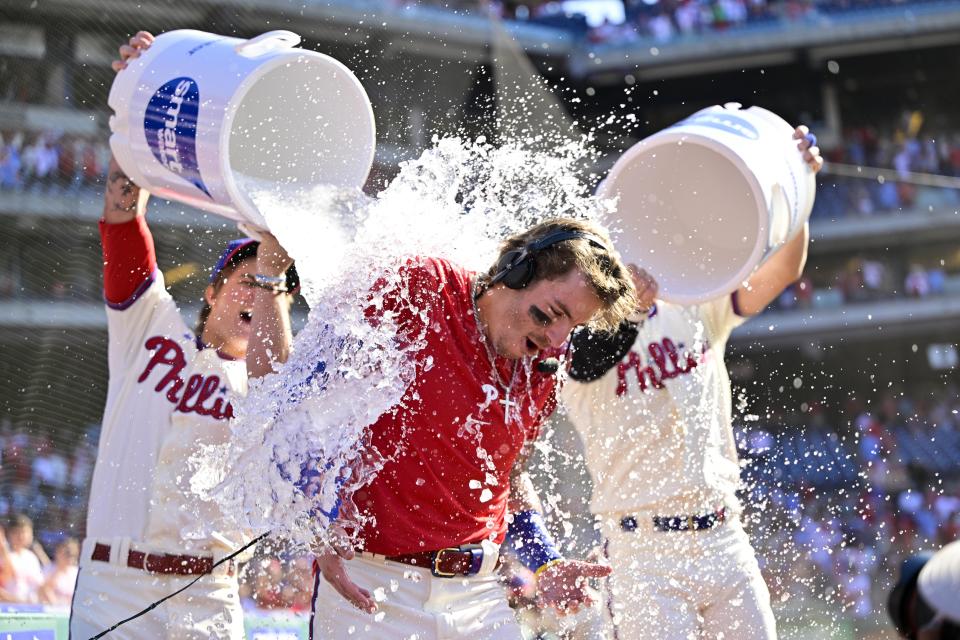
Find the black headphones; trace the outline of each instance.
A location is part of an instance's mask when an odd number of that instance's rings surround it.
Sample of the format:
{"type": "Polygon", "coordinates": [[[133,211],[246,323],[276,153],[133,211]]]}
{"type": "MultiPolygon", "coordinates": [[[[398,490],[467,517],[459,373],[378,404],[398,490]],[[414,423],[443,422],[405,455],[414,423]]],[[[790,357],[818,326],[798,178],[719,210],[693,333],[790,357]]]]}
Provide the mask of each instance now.
{"type": "Polygon", "coordinates": [[[522,289],[529,285],[536,275],[536,254],[546,248],[563,241],[580,238],[586,239],[591,245],[606,251],[610,251],[602,240],[596,236],[587,232],[576,230],[561,230],[555,231],[520,248],[506,252],[499,260],[497,266],[497,273],[490,279],[487,288],[501,281],[509,289],[522,289]]]}

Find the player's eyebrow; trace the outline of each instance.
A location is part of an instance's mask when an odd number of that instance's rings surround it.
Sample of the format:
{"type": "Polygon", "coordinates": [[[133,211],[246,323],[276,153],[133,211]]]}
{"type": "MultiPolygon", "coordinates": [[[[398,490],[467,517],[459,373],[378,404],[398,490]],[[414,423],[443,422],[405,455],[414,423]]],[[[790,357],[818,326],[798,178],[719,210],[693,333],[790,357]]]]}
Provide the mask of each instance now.
{"type": "Polygon", "coordinates": [[[555,299],[554,303],[562,312],[568,319],[572,320],[571,314],[568,308],[560,301],[555,299]]]}
{"type": "Polygon", "coordinates": [[[528,311],[534,321],[542,326],[548,326],[552,323],[553,319],[545,313],[536,305],[531,305],[528,311]]]}

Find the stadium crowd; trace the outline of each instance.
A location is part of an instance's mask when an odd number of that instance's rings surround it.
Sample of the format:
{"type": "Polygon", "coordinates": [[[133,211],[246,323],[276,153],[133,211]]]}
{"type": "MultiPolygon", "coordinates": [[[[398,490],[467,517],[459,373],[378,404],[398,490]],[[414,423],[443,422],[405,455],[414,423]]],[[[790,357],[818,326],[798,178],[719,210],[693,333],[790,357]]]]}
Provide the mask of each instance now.
{"type": "MultiPolygon", "coordinates": [[[[828,169],[818,177],[819,184],[812,219],[832,219],[854,215],[865,216],[909,210],[926,210],[960,205],[960,189],[934,186],[919,186],[909,175],[915,173],[960,178],[960,133],[954,129],[932,133],[923,130],[923,116],[915,112],[908,112],[887,127],[859,126],[848,128],[838,143],[823,150],[828,169]],[[838,163],[860,167],[889,170],[893,179],[844,177],[831,174],[828,163],[838,163]]],[[[104,176],[109,158],[109,147],[103,139],[61,134],[54,131],[29,132],[19,131],[0,131],[0,189],[66,193],[95,187],[104,176]]]]}
{"type": "Polygon", "coordinates": [[[898,299],[919,299],[960,291],[960,274],[947,270],[942,264],[932,267],[916,262],[897,263],[889,259],[876,256],[858,255],[850,258],[841,266],[818,273],[816,282],[808,275],[786,289],[771,307],[784,311],[818,308],[834,308],[853,303],[898,299]]]}
{"type": "Polygon", "coordinates": [[[706,33],[722,33],[760,25],[773,25],[786,22],[813,21],[841,13],[917,4],[925,0],[767,0],[622,0],[622,11],[616,11],[598,24],[590,24],[579,3],[569,5],[559,0],[394,0],[391,7],[396,10],[432,6],[461,13],[490,14],[505,20],[525,22],[558,28],[583,37],[593,44],[622,44],[647,40],[662,43],[680,39],[701,36],[706,33]]]}
{"type": "Polygon", "coordinates": [[[75,538],[64,538],[55,547],[54,560],[50,559],[43,547],[33,538],[33,523],[27,516],[17,515],[10,518],[7,525],[0,533],[0,602],[14,604],[42,604],[65,608],[70,605],[78,570],[79,544],[75,538]]]}
{"type": "Polygon", "coordinates": [[[913,209],[927,210],[939,207],[954,207],[960,204],[960,189],[931,186],[918,186],[909,174],[918,173],[960,178],[960,132],[948,131],[934,133],[920,132],[923,119],[918,112],[905,113],[896,125],[883,130],[870,126],[850,128],[844,134],[839,144],[824,150],[824,156],[827,162],[891,170],[898,179],[875,179],[839,177],[827,173],[820,176],[816,202],[812,219],[843,217],[849,215],[867,216],[913,209]]]}
{"type": "Polygon", "coordinates": [[[103,180],[109,161],[109,147],[100,136],[96,138],[63,134],[53,131],[47,131],[32,133],[20,131],[1,131],[0,136],[0,189],[15,190],[66,192],[92,187],[103,180]]]}
{"type": "Polygon", "coordinates": [[[0,518],[16,515],[23,515],[37,522],[36,534],[40,543],[52,549],[66,536],[80,537],[84,527],[87,491],[95,462],[97,429],[93,426],[87,434],[67,444],[44,431],[19,429],[5,417],[0,424],[0,518]]]}
{"type": "Polygon", "coordinates": [[[741,431],[741,451],[752,463],[745,469],[746,499],[753,526],[752,536],[775,602],[784,602],[814,592],[823,602],[838,601],[854,620],[866,620],[884,608],[893,573],[889,570],[907,556],[960,538],[960,389],[949,385],[934,394],[909,396],[888,392],[869,408],[852,400],[840,418],[848,427],[838,430],[828,425],[827,416],[812,405],[810,412],[779,425],[777,437],[759,426],[741,431]]]}

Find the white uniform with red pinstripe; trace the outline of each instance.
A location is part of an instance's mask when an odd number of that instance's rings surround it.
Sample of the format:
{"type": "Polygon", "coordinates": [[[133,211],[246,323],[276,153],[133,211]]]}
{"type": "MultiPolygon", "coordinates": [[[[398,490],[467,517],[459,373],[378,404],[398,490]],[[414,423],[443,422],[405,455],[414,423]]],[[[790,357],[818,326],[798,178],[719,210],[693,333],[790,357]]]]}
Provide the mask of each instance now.
{"type": "Polygon", "coordinates": [[[735,493],[739,483],[739,465],[731,424],[731,392],[723,356],[729,332],[743,320],[735,311],[733,298],[724,298],[707,304],[685,307],[659,302],[639,326],[637,338],[624,358],[598,379],[584,384],[571,379],[562,392],[570,416],[583,439],[586,459],[594,484],[591,508],[601,522],[606,551],[614,571],[608,583],[607,611],[583,637],[652,638],[727,638],[769,640],[777,635],[767,592],[753,550],[739,522],[739,506],[735,493]],[[707,529],[690,531],[662,531],[655,529],[653,517],[700,516],[724,509],[725,520],[707,529]],[[634,530],[621,524],[625,517],[634,530]]]}
{"type": "MultiPolygon", "coordinates": [[[[106,258],[105,285],[109,338],[109,385],[96,465],[90,493],[86,539],[82,547],[79,576],[71,613],[71,638],[85,640],[185,585],[194,576],[162,575],[129,566],[130,551],[218,559],[243,544],[246,538],[238,532],[215,530],[222,518],[216,505],[202,500],[190,491],[191,458],[203,445],[223,442],[229,435],[230,397],[247,392],[246,363],[227,359],[199,343],[167,292],[153,256],[152,240],[142,217],[127,223],[100,225],[106,258]],[[108,561],[93,560],[96,544],[110,548],[108,561]]],[[[108,635],[111,640],[240,638],[243,630],[236,572],[225,566],[204,577],[188,591],[108,635]]]]}

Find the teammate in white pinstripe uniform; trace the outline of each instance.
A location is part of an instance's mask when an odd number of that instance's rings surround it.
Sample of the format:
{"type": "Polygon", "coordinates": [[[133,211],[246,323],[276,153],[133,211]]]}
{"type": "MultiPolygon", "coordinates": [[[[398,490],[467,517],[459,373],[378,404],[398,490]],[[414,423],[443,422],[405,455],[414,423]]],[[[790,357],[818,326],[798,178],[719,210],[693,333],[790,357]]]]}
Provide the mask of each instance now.
{"type": "MultiPolygon", "coordinates": [[[[104,286],[109,338],[109,386],[96,465],[90,492],[87,528],[70,620],[71,638],[86,640],[181,587],[200,574],[204,577],[186,592],[108,634],[110,639],[230,639],[244,636],[235,565],[227,563],[215,569],[212,564],[248,540],[242,532],[226,530],[216,524],[222,518],[217,506],[190,493],[191,457],[203,445],[226,441],[233,412],[230,399],[247,391],[247,371],[244,361],[251,329],[255,291],[245,274],[284,275],[289,258],[268,234],[262,244],[247,238],[230,243],[214,268],[205,295],[206,306],[196,333],[185,323],[158,270],[152,236],[145,220],[147,196],[111,161],[100,229],[103,246],[104,286]]],[[[116,71],[154,41],[151,35],[142,31],[121,48],[122,60],[113,63],[116,71]]],[[[292,295],[272,295],[283,333],[289,334],[289,308],[292,295]]],[[[282,289],[295,289],[295,276],[291,273],[282,289]]]]}
{"type": "MultiPolygon", "coordinates": [[[[647,638],[726,638],[766,640],[777,637],[768,595],[753,550],[738,518],[739,465],[731,423],[731,391],[723,357],[728,336],[744,319],[759,312],[801,275],[806,259],[809,229],[805,229],[776,252],[733,295],[699,305],[680,306],[656,300],[657,284],[644,271],[634,268],[635,283],[646,308],[612,335],[583,330],[573,336],[572,380],[563,390],[564,401],[584,443],[587,465],[595,485],[591,508],[600,520],[607,554],[614,571],[608,579],[606,612],[583,637],[614,637],[620,640],[647,638]]],[[[803,126],[795,131],[799,151],[815,172],[823,165],[814,139],[803,126]]]]}

